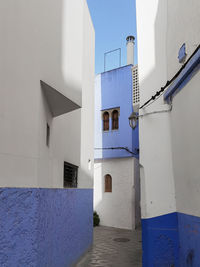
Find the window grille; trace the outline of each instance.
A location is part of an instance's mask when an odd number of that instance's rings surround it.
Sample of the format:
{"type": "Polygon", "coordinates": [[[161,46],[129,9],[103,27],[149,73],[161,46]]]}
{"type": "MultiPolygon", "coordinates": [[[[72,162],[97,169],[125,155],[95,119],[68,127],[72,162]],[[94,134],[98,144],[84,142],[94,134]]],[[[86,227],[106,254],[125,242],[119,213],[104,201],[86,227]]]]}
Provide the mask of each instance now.
{"type": "Polygon", "coordinates": [[[50,138],[50,128],[48,124],[46,126],[46,144],[49,148],[50,138]]]}
{"type": "Polygon", "coordinates": [[[76,166],[67,162],[64,162],[64,187],[67,188],[77,188],[77,182],[78,170],[78,166],[76,166]]]}
{"type": "Polygon", "coordinates": [[[140,100],[139,87],[138,69],[138,66],[137,65],[133,67],[132,70],[132,77],[133,93],[133,106],[137,104],[139,104],[140,100]]]}

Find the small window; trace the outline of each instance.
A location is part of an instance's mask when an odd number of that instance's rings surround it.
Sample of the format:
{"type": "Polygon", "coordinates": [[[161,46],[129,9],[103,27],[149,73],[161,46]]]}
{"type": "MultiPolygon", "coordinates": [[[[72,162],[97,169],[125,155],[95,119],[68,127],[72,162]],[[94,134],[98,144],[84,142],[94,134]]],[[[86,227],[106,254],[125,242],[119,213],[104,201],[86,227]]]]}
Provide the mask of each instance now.
{"type": "Polygon", "coordinates": [[[107,174],[106,176],[105,174],[105,192],[112,192],[112,179],[111,175],[107,174]]]}
{"type": "Polygon", "coordinates": [[[48,124],[46,126],[46,144],[49,148],[50,138],[50,128],[48,124]]]}
{"type": "Polygon", "coordinates": [[[78,166],[76,166],[67,162],[64,162],[64,187],[67,188],[77,188],[77,182],[78,170],[78,166]]]}
{"type": "Polygon", "coordinates": [[[103,130],[105,131],[109,131],[109,113],[108,112],[104,112],[103,115],[103,130]]]}
{"type": "Polygon", "coordinates": [[[112,130],[117,130],[119,127],[119,114],[117,110],[114,110],[112,113],[112,130]]]}

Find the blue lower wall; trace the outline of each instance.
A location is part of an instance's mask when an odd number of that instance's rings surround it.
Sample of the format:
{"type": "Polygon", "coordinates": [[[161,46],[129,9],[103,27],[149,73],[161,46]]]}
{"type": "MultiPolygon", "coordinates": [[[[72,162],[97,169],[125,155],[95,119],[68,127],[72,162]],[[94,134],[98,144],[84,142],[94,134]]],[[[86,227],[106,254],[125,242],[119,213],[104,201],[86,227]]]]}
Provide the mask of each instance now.
{"type": "Polygon", "coordinates": [[[143,267],[200,267],[200,217],[193,216],[180,213],[172,213],[170,214],[164,215],[148,219],[142,219],[142,228],[143,250],[143,267]]]}
{"type": "Polygon", "coordinates": [[[34,267],[65,267],[69,266],[74,262],[92,245],[93,231],[93,189],[48,189],[26,188],[0,188],[0,266],[9,267],[21,267],[25,266],[34,267]]]}
{"type": "Polygon", "coordinates": [[[180,248],[179,254],[180,260],[180,267],[199,267],[200,265],[200,217],[193,216],[184,214],[182,213],[178,213],[179,236],[180,248]]]}
{"type": "Polygon", "coordinates": [[[143,252],[143,267],[173,267],[178,266],[178,219],[176,213],[171,213],[171,214],[160,216],[154,218],[146,219],[142,219],[142,230],[143,252]]]}

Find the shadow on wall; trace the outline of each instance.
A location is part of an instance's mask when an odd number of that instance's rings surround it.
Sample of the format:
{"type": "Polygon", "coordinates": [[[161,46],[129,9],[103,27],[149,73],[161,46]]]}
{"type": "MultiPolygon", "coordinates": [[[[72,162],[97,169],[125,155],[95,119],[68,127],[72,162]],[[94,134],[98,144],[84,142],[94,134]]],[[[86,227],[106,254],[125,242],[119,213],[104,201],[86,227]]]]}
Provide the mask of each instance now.
{"type": "MultiPolygon", "coordinates": [[[[55,137],[55,147],[62,152],[57,158],[56,148],[50,151],[46,148],[45,138],[46,124],[52,122],[48,119],[49,113],[44,111],[40,80],[45,82],[81,106],[82,98],[81,91],[83,82],[85,91],[92,82],[88,77],[94,76],[92,51],[94,39],[92,26],[85,1],[79,0],[61,0],[57,2],[49,0],[17,1],[11,0],[0,2],[0,16],[4,26],[0,30],[3,37],[0,46],[4,53],[2,54],[1,83],[4,84],[3,99],[4,103],[1,110],[5,116],[1,117],[2,123],[1,135],[5,136],[2,140],[2,145],[0,151],[3,155],[1,162],[2,169],[1,185],[13,186],[13,180],[19,186],[35,186],[48,187],[50,182],[48,169],[53,169],[50,158],[61,159],[65,157],[73,158],[72,164],[78,165],[80,152],[80,131],[81,111],[72,112],[74,117],[69,113],[55,119],[52,124],[64,127],[64,131],[60,130],[55,137]],[[8,130],[7,124],[11,130],[16,128],[15,139],[12,134],[7,134],[8,130]],[[3,166],[8,164],[13,166],[15,174],[8,168],[3,166]],[[12,97],[7,93],[13,87],[12,97]],[[10,163],[4,164],[5,161],[10,163]]],[[[59,163],[55,171],[60,167],[59,163]]]]}
{"type": "MultiPolygon", "coordinates": [[[[82,126],[87,124],[87,119],[93,120],[90,115],[93,108],[92,99],[93,94],[88,90],[93,88],[90,82],[94,75],[93,57],[89,62],[90,54],[93,50],[93,31],[90,21],[87,5],[85,1],[77,0],[69,1],[63,0],[56,4],[48,1],[48,5],[55,5],[55,8],[52,7],[46,16],[53,16],[52,21],[56,24],[44,34],[45,42],[47,37],[52,38],[52,33],[56,35],[50,43],[50,47],[47,55],[44,51],[45,61],[49,62],[48,73],[45,68],[42,79],[60,91],[76,103],[82,105],[82,109],[71,112],[60,117],[54,118],[53,125],[53,140],[54,146],[51,152],[55,158],[60,158],[60,151],[62,151],[62,156],[66,161],[79,166],[79,186],[89,188],[93,185],[92,169],[93,161],[93,142],[90,140],[94,137],[82,126]],[[89,148],[92,153],[86,153],[89,148]],[[89,163],[91,166],[91,170],[88,170],[89,163]],[[59,131],[62,126],[63,131],[59,131]],[[91,109],[87,108],[91,105],[91,109]],[[87,63],[87,68],[84,67],[87,63]],[[81,90],[84,91],[81,95],[81,90]]],[[[43,9],[46,8],[44,4],[43,9]]],[[[45,28],[46,23],[44,22],[45,28]]]]}
{"type": "MultiPolygon", "coordinates": [[[[83,47],[82,37],[83,29],[83,2],[79,0],[71,1],[64,1],[64,0],[57,2],[45,0],[41,1],[36,0],[28,3],[25,1],[19,4],[15,11],[15,19],[20,21],[22,23],[15,23],[12,37],[16,39],[16,47],[21,47],[18,52],[14,51],[14,58],[29,76],[33,75],[33,73],[28,74],[27,69],[31,61],[31,68],[35,70],[34,76],[39,75],[38,83],[42,80],[46,82],[65,94],[71,99],[81,105],[81,90],[82,68],[82,60],[81,56],[83,47]],[[73,29],[71,26],[73,23],[73,29]],[[21,25],[27,25],[24,27],[21,25]],[[28,27],[29,31],[26,30],[28,27]]],[[[10,35],[5,37],[5,42],[9,42],[10,35]]],[[[8,4],[2,5],[2,8],[6,8],[8,4]]],[[[25,80],[30,80],[28,76],[25,80]]],[[[20,72],[18,76],[22,76],[20,72]]]]}
{"type": "Polygon", "coordinates": [[[43,59],[48,66],[48,70],[44,70],[43,77],[44,81],[46,81],[51,85],[64,93],[71,99],[81,105],[81,91],[82,69],[82,60],[81,56],[83,47],[83,41],[81,35],[83,31],[83,4],[81,0],[69,1],[60,1],[56,3],[44,0],[42,1],[33,1],[34,9],[37,7],[38,12],[38,4],[40,7],[40,14],[42,20],[38,19],[39,23],[38,27],[39,27],[42,34],[42,38],[41,41],[44,45],[48,43],[48,46],[43,49],[43,59]],[[46,17],[46,21],[51,21],[52,27],[45,23],[44,14],[46,17]],[[48,13],[45,13],[46,7],[48,5],[48,13]],[[71,26],[73,23],[73,30],[71,26]]]}
{"type": "MultiPolygon", "coordinates": [[[[133,220],[135,221],[135,229],[140,228],[141,226],[141,185],[140,168],[139,161],[140,160],[136,159],[134,161],[134,180],[133,195],[133,199],[134,211],[135,209],[133,216],[134,216],[133,220]]],[[[134,230],[134,227],[133,228],[134,230]]]]}

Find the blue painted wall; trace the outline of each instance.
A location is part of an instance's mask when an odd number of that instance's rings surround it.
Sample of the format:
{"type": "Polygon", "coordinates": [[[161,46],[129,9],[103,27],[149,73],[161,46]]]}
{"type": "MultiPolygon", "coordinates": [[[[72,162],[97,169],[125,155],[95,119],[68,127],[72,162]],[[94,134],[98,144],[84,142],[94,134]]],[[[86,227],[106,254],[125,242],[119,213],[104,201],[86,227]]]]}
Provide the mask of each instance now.
{"type": "MultiPolygon", "coordinates": [[[[95,90],[95,148],[122,147],[127,147],[131,151],[135,152],[139,147],[138,136],[138,127],[133,131],[130,127],[128,118],[133,111],[132,104],[132,73],[131,69],[132,65],[122,67],[98,75],[96,79],[95,90]],[[108,132],[104,132],[102,126],[103,126],[102,119],[101,111],[107,109],[114,108],[116,107],[120,107],[119,126],[119,130],[111,130],[112,124],[110,118],[110,129],[108,132]]],[[[95,159],[107,158],[128,157],[134,156],[124,150],[95,150],[95,159]]]]}
{"type": "Polygon", "coordinates": [[[93,189],[48,189],[26,188],[1,188],[0,191],[0,252],[0,266],[9,267],[14,267],[18,266],[23,267],[42,267],[46,266],[51,267],[65,267],[69,266],[74,262],[92,245],[93,231],[93,189]]]}
{"type": "Polygon", "coordinates": [[[148,219],[142,219],[142,228],[143,250],[143,266],[146,267],[200,267],[200,217],[175,212],[170,214],[160,216],[148,219]]]}
{"type": "Polygon", "coordinates": [[[196,267],[200,266],[200,218],[196,216],[188,215],[182,213],[178,213],[178,217],[179,237],[180,249],[179,253],[180,261],[180,267],[196,267]]]}
{"type": "Polygon", "coordinates": [[[178,219],[176,213],[172,213],[165,215],[156,217],[148,219],[142,219],[142,230],[143,252],[143,267],[172,267],[179,266],[178,261],[178,251],[179,247],[178,230],[178,219]]]}

